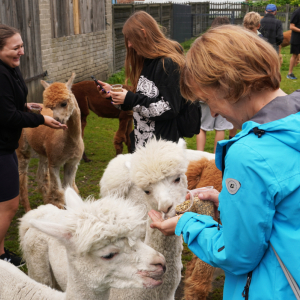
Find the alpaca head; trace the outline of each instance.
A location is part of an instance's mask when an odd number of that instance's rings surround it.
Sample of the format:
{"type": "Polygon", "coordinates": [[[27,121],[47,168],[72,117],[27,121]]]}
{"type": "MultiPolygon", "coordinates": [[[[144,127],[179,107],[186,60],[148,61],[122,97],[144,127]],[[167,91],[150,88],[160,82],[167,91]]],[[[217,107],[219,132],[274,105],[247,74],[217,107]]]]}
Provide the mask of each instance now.
{"type": "Polygon", "coordinates": [[[130,164],[130,178],[132,183],[140,188],[146,195],[146,200],[151,208],[163,212],[165,218],[171,217],[175,215],[175,207],[179,204],[185,201],[185,199],[187,188],[187,181],[185,173],[187,169],[188,163],[186,156],[186,143],[181,139],[177,144],[170,141],[152,139],[143,147],[138,148],[132,156],[130,164]]]}
{"type": "Polygon", "coordinates": [[[165,260],[163,256],[139,240],[144,221],[144,211],[121,198],[110,196],[97,201],[88,200],[83,202],[73,189],[68,188],[65,193],[67,211],[62,211],[63,217],[56,224],[45,221],[35,220],[30,221],[31,226],[59,240],[66,248],[69,264],[69,274],[75,281],[80,282],[84,285],[99,292],[111,288],[132,288],[153,287],[162,284],[162,276],[165,270],[165,260]]]}
{"type": "Polygon", "coordinates": [[[66,124],[73,112],[77,104],[75,97],[71,91],[71,89],[75,76],[74,72],[71,77],[67,83],[57,82],[50,84],[42,80],[41,79],[41,83],[45,89],[43,93],[43,103],[46,108],[50,108],[53,112],[53,118],[63,124],[66,124]]]}

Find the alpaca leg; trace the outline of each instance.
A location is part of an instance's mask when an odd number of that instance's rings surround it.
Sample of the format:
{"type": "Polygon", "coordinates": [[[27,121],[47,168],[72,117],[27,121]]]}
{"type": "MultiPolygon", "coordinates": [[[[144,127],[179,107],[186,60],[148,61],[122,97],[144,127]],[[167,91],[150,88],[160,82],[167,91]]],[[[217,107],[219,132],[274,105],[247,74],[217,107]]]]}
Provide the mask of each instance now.
{"type": "Polygon", "coordinates": [[[45,205],[46,204],[50,203],[58,207],[59,208],[63,208],[65,203],[64,200],[64,192],[62,188],[59,174],[60,170],[60,166],[53,166],[50,162],[49,166],[49,170],[50,180],[49,188],[47,196],[44,200],[45,205]]]}
{"type": "Polygon", "coordinates": [[[131,144],[130,133],[132,132],[133,128],[133,118],[131,117],[128,121],[128,123],[126,135],[126,144],[128,151],[128,153],[131,153],[131,144]]]}
{"type": "MultiPolygon", "coordinates": [[[[82,115],[81,113],[81,124],[82,134],[82,138],[84,138],[84,130],[87,124],[86,118],[88,117],[86,115],[82,115]]],[[[82,158],[85,162],[89,162],[91,161],[87,156],[85,152],[84,150],[82,158]]]]}
{"type": "Polygon", "coordinates": [[[120,131],[119,130],[115,133],[114,140],[114,146],[116,150],[116,156],[120,154],[122,154],[123,150],[123,140],[124,140],[122,136],[121,135],[120,131]]]}
{"type": "Polygon", "coordinates": [[[21,145],[21,142],[20,145],[16,152],[18,159],[19,176],[20,194],[20,202],[23,207],[24,207],[25,211],[26,212],[27,212],[31,209],[28,197],[28,177],[27,175],[28,171],[28,167],[30,159],[30,150],[28,146],[27,148],[23,140],[21,145]]]}
{"type": "Polygon", "coordinates": [[[75,180],[77,170],[78,166],[78,162],[69,162],[64,165],[64,178],[63,187],[64,189],[70,186],[79,194],[79,191],[76,185],[75,180]]]}
{"type": "Polygon", "coordinates": [[[127,134],[128,122],[128,113],[124,111],[122,111],[119,116],[119,127],[114,137],[114,144],[116,151],[116,155],[121,154],[122,154],[123,150],[123,141],[125,144],[127,140],[126,138],[127,134]]]}
{"type": "Polygon", "coordinates": [[[37,173],[37,179],[39,192],[42,194],[43,198],[44,199],[45,199],[48,193],[49,187],[49,179],[48,162],[47,157],[41,156],[39,157],[39,161],[37,173]]]}
{"type": "Polygon", "coordinates": [[[192,261],[187,267],[184,290],[185,300],[206,300],[208,295],[211,290],[212,281],[215,268],[207,264],[195,256],[194,256],[192,261]]]}

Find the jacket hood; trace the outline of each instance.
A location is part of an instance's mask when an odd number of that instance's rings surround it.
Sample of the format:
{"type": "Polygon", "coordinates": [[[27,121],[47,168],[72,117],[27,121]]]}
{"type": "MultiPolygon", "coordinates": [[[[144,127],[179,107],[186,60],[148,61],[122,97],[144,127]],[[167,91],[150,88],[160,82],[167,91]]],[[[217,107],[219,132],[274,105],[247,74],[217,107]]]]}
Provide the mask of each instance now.
{"type": "Polygon", "coordinates": [[[227,151],[231,145],[241,139],[250,134],[255,134],[256,128],[261,131],[262,135],[259,137],[258,133],[256,133],[257,137],[263,139],[265,135],[270,135],[276,139],[300,152],[300,112],[297,112],[286,117],[266,123],[260,124],[251,120],[244,123],[242,127],[242,131],[230,140],[224,140],[219,142],[217,146],[216,153],[216,165],[218,169],[222,170],[222,163],[223,151],[227,151]]]}

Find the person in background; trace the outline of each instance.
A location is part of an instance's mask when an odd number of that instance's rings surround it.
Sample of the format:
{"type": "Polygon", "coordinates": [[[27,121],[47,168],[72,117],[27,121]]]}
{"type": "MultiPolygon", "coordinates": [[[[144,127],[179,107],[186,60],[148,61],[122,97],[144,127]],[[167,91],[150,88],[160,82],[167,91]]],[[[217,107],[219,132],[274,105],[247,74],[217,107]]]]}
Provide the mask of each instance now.
{"type": "Polygon", "coordinates": [[[195,190],[201,200],[212,200],[218,208],[222,225],[209,216],[189,212],[163,221],[161,214],[152,210],[148,213],[153,222],[150,227],[159,229],[166,235],[182,235],[190,250],[202,260],[210,265],[221,268],[225,271],[225,282],[222,299],[229,300],[252,299],[277,300],[296,299],[283,271],[275,251],[298,285],[300,281],[299,263],[300,191],[300,91],[298,90],[288,95],[280,89],[281,76],[278,55],[270,44],[251,32],[238,26],[226,25],[211,29],[196,40],[192,45],[186,56],[186,64],[181,73],[181,93],[187,99],[201,99],[208,104],[213,115],[221,114],[242,131],[230,140],[225,140],[218,143],[215,162],[217,167],[223,172],[222,189],[220,193],[215,190],[200,193],[195,190]]]}
{"type": "MultiPolygon", "coordinates": [[[[200,102],[202,114],[201,119],[201,128],[199,133],[196,138],[197,150],[204,151],[206,142],[206,132],[215,130],[214,149],[214,153],[216,150],[217,143],[225,138],[225,130],[234,130],[233,125],[220,115],[213,117],[211,115],[210,108],[206,103],[200,102]]],[[[210,28],[214,28],[223,25],[230,24],[230,20],[226,17],[216,17],[212,23],[210,28]]],[[[235,135],[234,131],[230,132],[233,136],[235,135]]]]}
{"type": "Polygon", "coordinates": [[[277,8],[275,4],[268,4],[265,11],[265,15],[261,20],[261,24],[260,31],[264,38],[266,38],[269,43],[273,46],[275,50],[279,53],[279,45],[282,43],[283,39],[283,32],[282,23],[281,21],[276,19],[275,16],[277,12],[277,8]]]}
{"type": "Polygon", "coordinates": [[[123,27],[123,33],[125,37],[125,45],[127,51],[125,61],[125,84],[131,83],[133,87],[133,92],[125,89],[121,92],[112,92],[109,84],[99,81],[103,87],[107,95],[111,95],[113,105],[121,105],[121,110],[133,110],[134,126],[134,130],[130,135],[131,139],[132,151],[138,146],[144,146],[148,140],[154,137],[177,142],[181,136],[178,130],[176,117],[184,106],[186,101],[181,95],[179,86],[180,72],[180,68],[184,63],[185,59],[182,48],[179,43],[166,38],[154,18],[144,11],[140,11],[133,14],[125,23],[123,27]]]}
{"type": "Polygon", "coordinates": [[[258,30],[260,28],[260,24],[261,18],[259,13],[255,12],[248,12],[245,16],[243,20],[243,26],[247,29],[254,32],[256,34],[260,37],[264,37],[263,36],[258,30]]]}
{"type": "Polygon", "coordinates": [[[21,135],[22,128],[29,127],[36,127],[42,124],[57,129],[66,128],[66,125],[62,125],[51,117],[38,114],[30,113],[31,109],[42,109],[41,105],[34,103],[26,103],[26,99],[28,92],[27,88],[19,68],[21,55],[24,55],[24,48],[22,39],[18,30],[12,27],[6,25],[0,24],[0,259],[8,261],[18,267],[24,264],[19,257],[14,254],[4,247],[4,239],[11,222],[19,206],[19,184],[18,161],[15,151],[18,147],[18,141],[21,135]]]}
{"type": "Polygon", "coordinates": [[[299,9],[295,10],[291,17],[290,26],[291,31],[292,29],[292,33],[290,43],[291,44],[290,48],[290,52],[292,55],[290,59],[289,74],[288,72],[287,78],[289,79],[296,80],[297,78],[293,73],[293,68],[295,65],[297,59],[300,52],[300,8],[297,8],[299,9]]]}

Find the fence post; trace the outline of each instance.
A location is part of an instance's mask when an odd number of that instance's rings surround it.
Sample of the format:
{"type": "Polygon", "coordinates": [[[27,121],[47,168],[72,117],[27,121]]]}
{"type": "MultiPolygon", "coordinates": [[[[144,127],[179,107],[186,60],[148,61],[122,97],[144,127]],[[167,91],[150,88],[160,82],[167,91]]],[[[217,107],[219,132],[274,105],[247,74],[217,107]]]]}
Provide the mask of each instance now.
{"type": "Polygon", "coordinates": [[[162,2],[160,5],[160,24],[162,27],[162,2]]]}
{"type": "Polygon", "coordinates": [[[286,4],[286,10],[285,17],[285,21],[284,28],[285,26],[284,30],[288,30],[289,28],[289,17],[290,5],[288,4],[286,4]]]}

